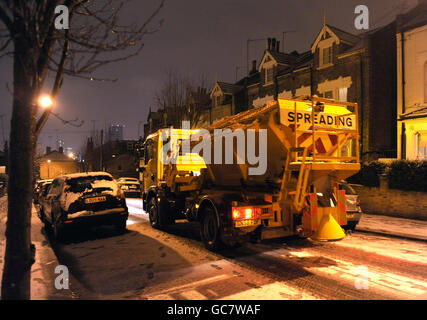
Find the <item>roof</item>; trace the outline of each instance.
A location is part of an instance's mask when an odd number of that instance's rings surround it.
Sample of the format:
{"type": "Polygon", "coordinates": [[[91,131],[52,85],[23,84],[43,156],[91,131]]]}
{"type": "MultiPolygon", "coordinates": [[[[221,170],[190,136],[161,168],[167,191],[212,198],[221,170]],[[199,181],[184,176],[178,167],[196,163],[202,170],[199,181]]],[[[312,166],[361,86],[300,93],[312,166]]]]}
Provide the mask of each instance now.
{"type": "Polygon", "coordinates": [[[289,65],[296,61],[298,59],[299,55],[298,53],[286,53],[268,50],[265,50],[269,53],[270,53],[277,62],[277,63],[281,64],[285,64],[289,65]]]}
{"type": "Polygon", "coordinates": [[[346,42],[353,44],[359,43],[360,37],[333,26],[327,24],[328,27],[335,33],[338,38],[346,42]]]}
{"type": "Polygon", "coordinates": [[[55,162],[72,162],[76,161],[72,159],[62,153],[55,150],[46,154],[38,159],[39,161],[48,160],[55,162]]]}
{"type": "Polygon", "coordinates": [[[424,105],[419,108],[415,110],[408,112],[405,113],[401,115],[401,118],[404,119],[418,118],[425,117],[427,118],[427,105],[424,105]]]}
{"type": "Polygon", "coordinates": [[[233,94],[243,89],[243,86],[241,86],[224,82],[217,81],[217,83],[224,94],[233,94]]]}
{"type": "Polygon", "coordinates": [[[401,18],[400,24],[401,22],[400,28],[404,31],[416,28],[427,24],[427,0],[419,0],[419,1],[418,5],[413,8],[406,13],[399,16],[400,20],[401,18]]]}

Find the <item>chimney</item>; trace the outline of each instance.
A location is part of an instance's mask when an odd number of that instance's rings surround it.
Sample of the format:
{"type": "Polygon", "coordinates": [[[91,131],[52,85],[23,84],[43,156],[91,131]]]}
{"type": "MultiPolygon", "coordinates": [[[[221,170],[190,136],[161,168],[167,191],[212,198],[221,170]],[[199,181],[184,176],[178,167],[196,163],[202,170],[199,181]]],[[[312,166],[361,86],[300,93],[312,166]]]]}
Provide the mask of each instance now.
{"type": "Polygon", "coordinates": [[[265,49],[270,50],[271,48],[271,38],[269,38],[268,37],[267,41],[266,45],[267,43],[267,48],[265,49]]]}
{"type": "Polygon", "coordinates": [[[49,154],[51,152],[51,148],[52,147],[48,146],[46,148],[46,154],[49,154]]]}
{"type": "Polygon", "coordinates": [[[280,41],[277,41],[276,44],[276,52],[280,52],[280,41]]]}
{"type": "Polygon", "coordinates": [[[61,145],[58,149],[58,152],[62,154],[63,154],[63,150],[64,151],[62,146],[61,145]]]}
{"type": "Polygon", "coordinates": [[[276,51],[276,39],[274,38],[272,38],[271,51],[276,51]]]}
{"type": "Polygon", "coordinates": [[[252,62],[252,69],[251,73],[255,73],[257,68],[256,67],[256,62],[258,61],[254,60],[252,62]]]}

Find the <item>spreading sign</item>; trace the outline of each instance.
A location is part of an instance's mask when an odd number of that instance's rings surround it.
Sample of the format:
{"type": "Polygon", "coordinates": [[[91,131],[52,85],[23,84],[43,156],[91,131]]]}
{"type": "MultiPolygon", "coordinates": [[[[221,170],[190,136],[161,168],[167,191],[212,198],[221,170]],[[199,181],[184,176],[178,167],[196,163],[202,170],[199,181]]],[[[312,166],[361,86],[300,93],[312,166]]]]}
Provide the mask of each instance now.
{"type": "MultiPolygon", "coordinates": [[[[343,129],[356,130],[356,122],[354,114],[349,116],[343,115],[340,116],[332,114],[324,113],[314,113],[314,125],[318,128],[324,128],[343,129]]],[[[312,116],[312,111],[307,111],[297,110],[296,115],[294,110],[281,108],[281,123],[287,126],[291,125],[295,123],[295,118],[299,129],[304,129],[308,130],[312,127],[313,123],[312,116]]]]}

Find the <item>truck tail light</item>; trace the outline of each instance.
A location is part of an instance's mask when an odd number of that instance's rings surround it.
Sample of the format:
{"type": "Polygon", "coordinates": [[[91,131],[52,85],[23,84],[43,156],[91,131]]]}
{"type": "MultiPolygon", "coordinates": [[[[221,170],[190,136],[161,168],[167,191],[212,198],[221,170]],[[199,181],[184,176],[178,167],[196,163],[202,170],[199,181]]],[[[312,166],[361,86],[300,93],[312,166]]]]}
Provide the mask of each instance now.
{"type": "Polygon", "coordinates": [[[247,207],[232,207],[232,216],[233,220],[247,220],[256,219],[260,217],[261,213],[261,208],[247,207]]]}

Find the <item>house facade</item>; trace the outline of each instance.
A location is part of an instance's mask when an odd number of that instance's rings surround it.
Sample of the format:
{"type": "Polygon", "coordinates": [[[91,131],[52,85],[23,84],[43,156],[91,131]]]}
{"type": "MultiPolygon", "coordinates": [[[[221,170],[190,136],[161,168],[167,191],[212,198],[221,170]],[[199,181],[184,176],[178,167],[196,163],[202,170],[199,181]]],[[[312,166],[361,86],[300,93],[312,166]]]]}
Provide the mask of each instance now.
{"type": "Polygon", "coordinates": [[[398,159],[417,160],[427,160],[427,0],[419,1],[418,6],[404,15],[399,16],[397,20],[398,24],[396,37],[397,53],[397,123],[398,159]]]}
{"type": "Polygon", "coordinates": [[[39,171],[39,179],[53,179],[58,176],[61,175],[79,172],[79,167],[77,161],[63,154],[63,150],[61,146],[58,151],[54,150],[52,151],[47,147],[46,154],[41,157],[37,158],[37,168],[36,172],[39,171]]]}
{"type": "Polygon", "coordinates": [[[375,159],[381,157],[396,157],[396,124],[394,120],[396,115],[396,86],[395,82],[396,70],[396,27],[394,22],[379,29],[360,35],[355,35],[329,25],[325,21],[319,33],[308,51],[300,53],[296,52],[284,53],[279,51],[279,42],[273,38],[267,40],[265,50],[260,63],[255,70],[254,65],[249,75],[235,84],[217,83],[215,90],[224,94],[220,97],[213,92],[212,97],[223,104],[214,103],[215,108],[225,107],[236,112],[252,108],[262,107],[269,101],[274,99],[310,95],[317,95],[327,98],[358,103],[360,119],[359,125],[361,136],[360,145],[362,158],[366,160],[375,159]],[[220,86],[236,87],[232,97],[227,97],[225,92],[218,90],[220,86]]]}

